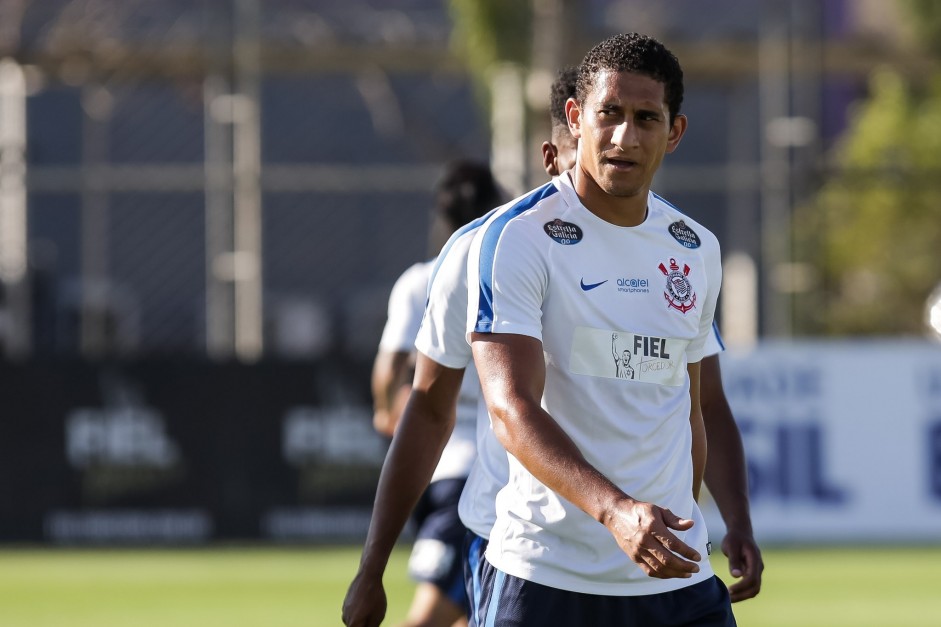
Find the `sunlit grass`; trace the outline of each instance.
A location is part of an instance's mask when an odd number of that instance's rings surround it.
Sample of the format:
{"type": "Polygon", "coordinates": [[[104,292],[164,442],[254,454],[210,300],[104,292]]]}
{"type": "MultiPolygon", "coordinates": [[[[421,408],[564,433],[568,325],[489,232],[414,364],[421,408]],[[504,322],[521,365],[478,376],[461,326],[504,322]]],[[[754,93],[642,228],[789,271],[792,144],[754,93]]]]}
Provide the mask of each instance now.
{"type": "MultiPolygon", "coordinates": [[[[359,548],[224,548],[181,550],[103,550],[21,549],[0,551],[0,624],[4,627],[181,627],[339,626],[340,604],[358,563],[359,548]]],[[[741,627],[838,627],[941,626],[941,547],[917,548],[853,548],[765,549],[766,568],[763,589],[758,598],[734,605],[741,627]]],[[[385,579],[390,604],[386,624],[394,625],[404,617],[414,587],[405,574],[407,546],[395,551],[385,579]]],[[[715,570],[728,582],[726,559],[720,555],[712,557],[715,570]]]]}

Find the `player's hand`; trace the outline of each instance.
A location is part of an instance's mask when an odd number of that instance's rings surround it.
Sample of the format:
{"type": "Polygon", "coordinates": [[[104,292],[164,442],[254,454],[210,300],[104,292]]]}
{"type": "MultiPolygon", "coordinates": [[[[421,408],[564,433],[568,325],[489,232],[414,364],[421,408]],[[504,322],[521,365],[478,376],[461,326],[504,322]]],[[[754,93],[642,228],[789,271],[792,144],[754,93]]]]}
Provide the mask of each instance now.
{"type": "Polygon", "coordinates": [[[695,562],[702,560],[699,553],[676,537],[670,530],[689,530],[695,522],[675,516],[671,511],[649,503],[625,499],[619,505],[606,523],[622,550],[649,576],[662,579],[677,578],[688,578],[701,569],[695,562]]]}
{"type": "Polygon", "coordinates": [[[730,572],[733,577],[742,579],[729,587],[730,598],[733,603],[755,597],[760,591],[762,574],[764,566],[760,550],[751,534],[729,531],[722,542],[722,551],[728,558],[730,572]]]}
{"type": "Polygon", "coordinates": [[[347,592],[342,609],[342,621],[348,627],[379,627],[387,612],[387,600],[381,578],[367,577],[361,572],[356,575],[347,592]]]}

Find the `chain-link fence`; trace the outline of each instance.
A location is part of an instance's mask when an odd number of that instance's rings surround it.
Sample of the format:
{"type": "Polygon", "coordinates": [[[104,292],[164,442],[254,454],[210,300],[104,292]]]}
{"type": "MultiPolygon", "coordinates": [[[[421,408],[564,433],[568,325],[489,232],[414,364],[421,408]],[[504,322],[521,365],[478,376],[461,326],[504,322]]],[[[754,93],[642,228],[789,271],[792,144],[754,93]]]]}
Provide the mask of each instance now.
{"type": "MultiPolygon", "coordinates": [[[[25,211],[28,273],[5,282],[4,339],[9,354],[110,356],[164,353],[253,358],[262,356],[314,357],[337,349],[368,356],[376,347],[391,283],[407,266],[427,256],[432,184],[445,160],[460,156],[487,159],[488,140],[469,78],[446,50],[450,25],[443,2],[396,3],[398,8],[374,8],[364,2],[112,2],[104,0],[61,1],[4,3],[3,54],[17,62],[25,114],[25,206],[5,212],[25,211]]],[[[3,241],[19,241],[8,228],[3,241]]]]}
{"type": "MultiPolygon", "coordinates": [[[[375,349],[391,283],[408,265],[428,255],[428,220],[433,182],[444,162],[455,157],[487,158],[491,144],[486,110],[465,66],[449,50],[452,22],[447,0],[162,0],[7,0],[0,3],[0,204],[0,336],[6,355],[136,355],[168,352],[218,357],[317,356],[336,350],[367,356],[375,349]]],[[[795,261],[791,229],[794,208],[808,204],[829,171],[828,153],[848,124],[850,104],[866,94],[868,73],[880,62],[930,77],[934,66],[916,52],[891,43],[896,4],[849,0],[718,1],[716,10],[698,21],[696,0],[679,0],[669,6],[635,0],[533,2],[532,47],[534,73],[521,72],[509,98],[544,127],[528,136],[529,179],[540,179],[538,149],[545,133],[545,111],[539,109],[553,66],[577,61],[586,48],[614,30],[644,30],[665,38],[683,62],[691,124],[680,150],[668,159],[655,187],[717,234],[728,257],[720,321],[730,340],[802,332],[795,304],[812,269],[795,261]]]]}

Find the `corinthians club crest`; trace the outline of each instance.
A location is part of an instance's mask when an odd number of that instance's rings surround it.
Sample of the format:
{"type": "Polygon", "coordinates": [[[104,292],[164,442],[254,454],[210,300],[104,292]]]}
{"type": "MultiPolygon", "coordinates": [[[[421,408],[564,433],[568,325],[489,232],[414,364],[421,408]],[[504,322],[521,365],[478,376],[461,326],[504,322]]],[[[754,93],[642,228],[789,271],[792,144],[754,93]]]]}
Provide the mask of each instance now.
{"type": "Polygon", "coordinates": [[[659,269],[667,278],[664,296],[669,306],[684,314],[695,307],[696,295],[693,291],[688,276],[691,269],[688,265],[684,264],[681,270],[675,259],[671,258],[669,262],[669,268],[665,267],[663,263],[659,264],[659,269]]]}

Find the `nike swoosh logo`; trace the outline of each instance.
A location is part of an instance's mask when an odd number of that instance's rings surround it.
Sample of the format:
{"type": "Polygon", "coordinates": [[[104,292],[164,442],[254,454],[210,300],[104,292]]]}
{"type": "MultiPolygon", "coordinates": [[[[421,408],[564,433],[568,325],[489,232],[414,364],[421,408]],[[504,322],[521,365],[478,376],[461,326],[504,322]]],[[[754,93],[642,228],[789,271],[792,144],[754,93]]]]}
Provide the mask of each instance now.
{"type": "Polygon", "coordinates": [[[589,291],[598,287],[602,285],[608,281],[606,280],[592,284],[585,284],[583,277],[580,282],[581,289],[584,291],[589,291]]]}

